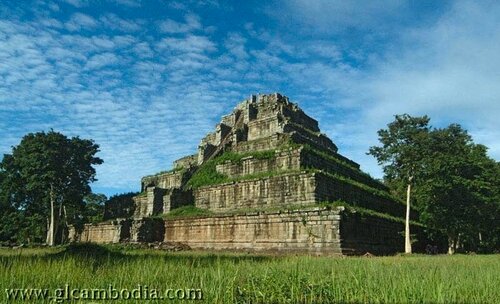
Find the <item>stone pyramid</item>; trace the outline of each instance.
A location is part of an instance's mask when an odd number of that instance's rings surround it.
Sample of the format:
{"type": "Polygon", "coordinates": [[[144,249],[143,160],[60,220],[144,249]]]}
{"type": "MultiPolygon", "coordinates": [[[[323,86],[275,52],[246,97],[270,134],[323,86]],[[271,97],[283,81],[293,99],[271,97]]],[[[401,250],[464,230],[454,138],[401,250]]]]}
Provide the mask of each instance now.
{"type": "Polygon", "coordinates": [[[136,206],[135,217],[139,218],[169,213],[173,209],[191,204],[199,208],[217,212],[227,212],[241,210],[266,210],[271,208],[310,206],[323,202],[343,201],[350,204],[397,216],[404,215],[404,206],[390,197],[385,186],[365,173],[361,171],[358,164],[338,153],[338,148],[327,136],[321,133],[317,121],[306,114],[286,97],[276,93],[267,95],[252,95],[249,99],[239,103],[231,113],[222,117],[221,122],[216,125],[215,131],[208,133],[200,142],[197,153],[176,160],[171,171],[144,177],[141,182],[142,193],[135,198],[136,206]]]}
{"type": "MultiPolygon", "coordinates": [[[[173,248],[217,249],[227,250],[304,252],[318,254],[390,254],[403,250],[403,240],[405,205],[390,194],[386,186],[361,171],[358,164],[338,153],[337,146],[325,135],[321,133],[317,121],[306,114],[286,97],[276,93],[267,95],[254,95],[237,105],[231,113],[223,117],[214,130],[202,139],[196,153],[176,160],[172,170],[144,177],[141,181],[141,193],[133,198],[135,211],[124,218],[111,218],[99,224],[86,224],[83,230],[72,229],[68,238],[73,241],[104,243],[130,242],[135,243],[159,242],[173,248]]],[[[415,250],[425,247],[426,242],[421,225],[412,226],[412,233],[419,235],[415,250]]]]}

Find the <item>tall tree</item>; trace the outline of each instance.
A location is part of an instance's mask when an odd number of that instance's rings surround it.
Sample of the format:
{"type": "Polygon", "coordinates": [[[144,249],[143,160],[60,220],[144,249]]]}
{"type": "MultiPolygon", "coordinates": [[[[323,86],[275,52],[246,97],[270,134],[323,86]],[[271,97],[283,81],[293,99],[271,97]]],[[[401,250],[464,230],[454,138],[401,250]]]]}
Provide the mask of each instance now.
{"type": "Polygon", "coordinates": [[[370,148],[369,154],[375,156],[380,164],[384,166],[385,179],[391,187],[396,188],[401,193],[401,185],[406,185],[407,193],[407,208],[405,234],[405,252],[411,252],[408,221],[409,217],[410,197],[417,203],[415,205],[420,214],[420,220],[433,231],[440,231],[448,236],[449,253],[454,253],[458,247],[473,250],[494,251],[499,249],[500,242],[498,222],[500,218],[500,164],[488,157],[486,147],[474,143],[470,135],[460,125],[454,124],[442,129],[429,129],[429,117],[413,117],[406,115],[396,115],[395,121],[389,124],[387,129],[379,131],[379,139],[383,146],[370,148]],[[414,190],[411,185],[417,185],[414,190]]]}
{"type": "Polygon", "coordinates": [[[412,185],[414,184],[423,165],[424,158],[421,150],[426,147],[429,133],[429,119],[427,116],[417,117],[413,117],[407,114],[395,115],[395,120],[389,124],[387,129],[382,129],[378,131],[379,140],[382,146],[371,146],[368,153],[376,158],[379,164],[383,166],[385,177],[390,183],[404,183],[406,186],[406,205],[405,228],[405,252],[411,254],[412,250],[410,236],[410,214],[412,185]]]}
{"type": "Polygon", "coordinates": [[[14,206],[15,209],[30,210],[35,214],[42,215],[47,218],[46,241],[51,246],[55,244],[60,233],[61,220],[66,219],[67,208],[81,208],[84,195],[90,193],[89,183],[95,181],[95,170],[93,166],[100,164],[104,161],[94,155],[99,151],[98,146],[91,140],[82,139],[78,137],[69,138],[62,134],[51,130],[48,134],[44,132],[32,133],[25,135],[19,145],[13,148],[12,154],[5,154],[0,166],[0,170],[6,177],[2,187],[2,195],[6,197],[10,206],[14,206]]]}
{"type": "Polygon", "coordinates": [[[486,146],[474,144],[472,138],[460,125],[452,124],[446,128],[433,130],[430,134],[430,140],[428,145],[423,179],[417,193],[419,199],[421,219],[427,226],[444,232],[448,236],[449,254],[453,254],[459,246],[463,247],[467,242],[469,247],[476,249],[481,245],[483,237],[488,235],[488,230],[494,228],[493,222],[499,219],[499,181],[498,166],[496,162],[488,157],[486,146]]]}

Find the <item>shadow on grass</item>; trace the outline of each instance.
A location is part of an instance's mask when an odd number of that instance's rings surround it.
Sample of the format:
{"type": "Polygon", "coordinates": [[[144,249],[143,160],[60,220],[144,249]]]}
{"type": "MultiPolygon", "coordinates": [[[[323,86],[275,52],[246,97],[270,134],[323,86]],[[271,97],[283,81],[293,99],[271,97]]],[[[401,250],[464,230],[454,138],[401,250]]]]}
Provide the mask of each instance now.
{"type": "Polygon", "coordinates": [[[268,255],[262,255],[238,253],[234,253],[194,252],[190,251],[176,252],[167,252],[159,250],[145,249],[136,249],[125,246],[109,245],[101,245],[89,243],[76,243],[63,246],[60,251],[53,252],[49,252],[42,254],[22,254],[16,255],[0,256],[0,265],[4,265],[12,263],[16,261],[39,260],[49,260],[53,261],[73,259],[88,265],[92,265],[93,268],[106,264],[124,263],[149,259],[156,259],[163,260],[170,263],[187,263],[199,266],[211,266],[215,263],[220,262],[228,262],[236,264],[244,261],[253,262],[263,262],[274,258],[268,255]]]}

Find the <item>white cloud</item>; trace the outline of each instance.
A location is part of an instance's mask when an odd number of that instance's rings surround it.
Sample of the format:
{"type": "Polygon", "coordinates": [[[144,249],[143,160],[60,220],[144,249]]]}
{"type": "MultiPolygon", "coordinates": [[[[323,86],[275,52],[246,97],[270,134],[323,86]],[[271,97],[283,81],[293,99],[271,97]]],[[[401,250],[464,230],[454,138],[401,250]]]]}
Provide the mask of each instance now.
{"type": "Polygon", "coordinates": [[[115,54],[111,53],[105,53],[101,54],[98,54],[91,57],[87,62],[85,66],[88,69],[97,69],[101,68],[105,66],[116,64],[119,60],[117,56],[115,54]]]}
{"type": "Polygon", "coordinates": [[[180,74],[175,71],[177,65],[209,61],[203,53],[213,51],[217,46],[207,37],[197,36],[177,37],[175,42],[179,45],[171,48],[179,55],[167,54],[150,47],[153,41],[138,37],[117,34],[99,35],[63,34],[49,29],[49,25],[41,28],[37,22],[0,21],[0,122],[10,121],[9,128],[2,128],[2,133],[9,132],[0,145],[1,152],[6,153],[28,132],[38,131],[53,128],[70,136],[77,135],[95,140],[101,147],[100,155],[106,162],[98,168],[98,186],[125,189],[137,189],[141,176],[170,167],[171,161],[195,150],[199,139],[212,127],[212,117],[222,114],[215,95],[208,93],[200,96],[192,93],[213,90],[207,83],[208,78],[188,70],[180,74]],[[183,107],[184,103],[194,106],[194,110],[183,107]],[[179,142],[179,136],[193,139],[179,142]],[[193,126],[190,121],[197,121],[199,125],[193,126]],[[183,63],[182,58],[190,59],[183,63]]]}
{"type": "MultiPolygon", "coordinates": [[[[450,123],[460,123],[471,132],[477,142],[490,146],[490,155],[496,159],[500,159],[498,140],[500,136],[500,87],[500,75],[496,69],[500,64],[500,32],[499,5],[493,2],[483,3],[468,1],[458,1],[433,23],[429,23],[426,27],[398,27],[399,33],[387,48],[363,50],[362,66],[352,65],[347,56],[354,56],[352,48],[345,52],[336,45],[334,40],[310,40],[277,41],[270,33],[262,33],[253,25],[247,25],[248,33],[268,43],[266,49],[249,51],[260,63],[259,67],[266,76],[274,69],[282,73],[282,82],[291,82],[299,93],[293,97],[314,117],[318,118],[323,130],[340,146],[340,152],[361,163],[364,169],[378,177],[382,174],[380,169],[372,157],[365,154],[370,146],[377,144],[376,131],[392,121],[394,114],[407,113],[414,115],[429,114],[435,126],[444,126],[450,123]],[[283,60],[283,53],[301,60],[283,60]],[[282,45],[280,50],[272,46],[274,41],[282,45]],[[328,54],[333,54],[330,61],[324,60],[328,54]]],[[[376,8],[352,12],[350,3],[345,7],[334,1],[322,8],[323,12],[319,11],[319,2],[310,3],[309,9],[302,1],[293,1],[283,16],[291,14],[314,29],[326,30],[335,24],[342,30],[349,26],[368,29],[378,14],[376,8]],[[353,17],[374,13],[373,17],[359,18],[353,17]],[[336,20],[338,14],[346,15],[336,20]],[[332,20],[325,19],[329,14],[332,20]]],[[[330,35],[338,30],[327,31],[330,35]]]]}
{"type": "Polygon", "coordinates": [[[283,2],[279,1],[268,6],[265,12],[269,15],[280,20],[285,25],[291,25],[290,20],[294,23],[299,24],[306,30],[313,31],[317,33],[330,33],[344,30],[350,28],[361,28],[365,29],[373,27],[379,27],[387,23],[388,19],[396,16],[405,17],[401,14],[407,7],[407,1],[393,0],[387,0],[383,2],[355,0],[353,1],[331,0],[291,0],[283,2]]]}
{"type": "Polygon", "coordinates": [[[500,6],[496,4],[484,5],[469,1],[460,1],[432,27],[411,32],[401,49],[389,55],[386,61],[376,63],[372,76],[368,80],[366,88],[375,102],[365,113],[367,118],[375,120],[387,118],[387,108],[396,113],[407,112],[417,114],[429,114],[436,124],[455,122],[461,123],[473,133],[481,129],[497,130],[490,138],[482,137],[483,143],[492,147],[491,153],[496,159],[500,159],[500,151],[496,142],[500,135],[500,123],[497,117],[500,112],[500,89],[497,85],[500,81],[500,75],[496,67],[500,66],[500,31],[500,21],[497,17],[500,13],[500,6]]]}
{"type": "Polygon", "coordinates": [[[80,13],[74,13],[65,25],[67,30],[72,31],[88,30],[91,29],[95,28],[98,24],[98,22],[92,17],[88,15],[80,13]]]}
{"type": "Polygon", "coordinates": [[[102,24],[110,29],[118,31],[129,32],[136,32],[141,30],[143,21],[139,20],[128,20],[120,17],[115,14],[109,13],[99,18],[102,24]]]}
{"type": "Polygon", "coordinates": [[[141,5],[141,1],[139,0],[113,0],[113,2],[117,3],[117,4],[134,8],[140,7],[141,5]]]}
{"type": "Polygon", "coordinates": [[[44,25],[42,26],[57,28],[62,28],[63,26],[63,25],[59,20],[52,18],[45,18],[40,20],[40,24],[44,25]]]}
{"type": "MultiPolygon", "coordinates": [[[[478,141],[491,147],[491,155],[500,160],[498,121],[500,92],[497,85],[500,81],[496,68],[499,64],[498,5],[488,6],[471,2],[456,2],[453,8],[425,28],[403,27],[392,45],[376,49],[352,48],[335,39],[319,38],[293,31],[294,38],[280,36],[279,30],[271,31],[257,20],[242,31],[235,29],[216,38],[208,32],[197,15],[189,15],[181,22],[170,20],[163,24],[163,32],[153,26],[160,24],[155,20],[125,18],[121,15],[104,12],[95,19],[77,12],[63,25],[72,30],[69,34],[61,28],[62,22],[48,14],[32,21],[0,20],[0,133],[4,140],[0,142],[0,153],[6,153],[25,133],[52,128],[65,133],[94,139],[101,147],[104,164],[98,167],[98,186],[119,189],[137,189],[141,176],[168,168],[174,159],[194,152],[200,139],[213,128],[218,119],[251,93],[280,91],[296,102],[310,115],[318,119],[321,127],[339,146],[341,153],[359,162],[372,174],[380,177],[380,170],[372,157],[364,155],[369,146],[377,143],[376,131],[391,121],[393,114],[407,112],[414,115],[429,114],[435,124],[462,123],[478,141]]],[[[335,22],[338,27],[354,26],[359,29],[371,28],[360,23],[364,14],[371,14],[371,9],[363,8],[353,13],[352,4],[334,4],[343,6],[344,19],[329,21],[315,8],[296,10],[296,1],[283,9],[283,15],[299,17],[303,14],[308,26],[327,30],[329,22],[335,22]],[[347,20],[349,14],[360,17],[355,21],[347,20]],[[311,17],[314,12],[321,14],[316,20],[311,17]]],[[[333,4],[325,8],[336,14],[333,4]]]]}
{"type": "Polygon", "coordinates": [[[202,27],[198,15],[188,14],[185,17],[185,23],[175,21],[171,19],[167,19],[161,22],[159,26],[160,30],[165,33],[186,33],[201,29],[202,27]]]}
{"type": "Polygon", "coordinates": [[[86,6],[90,3],[89,2],[88,0],[65,0],[63,1],[74,6],[78,8],[85,6],[86,6]]]}
{"type": "Polygon", "coordinates": [[[214,51],[216,50],[216,46],[208,37],[195,35],[187,35],[186,37],[180,38],[163,38],[157,45],[159,49],[166,49],[178,52],[189,53],[201,53],[214,51]]]}

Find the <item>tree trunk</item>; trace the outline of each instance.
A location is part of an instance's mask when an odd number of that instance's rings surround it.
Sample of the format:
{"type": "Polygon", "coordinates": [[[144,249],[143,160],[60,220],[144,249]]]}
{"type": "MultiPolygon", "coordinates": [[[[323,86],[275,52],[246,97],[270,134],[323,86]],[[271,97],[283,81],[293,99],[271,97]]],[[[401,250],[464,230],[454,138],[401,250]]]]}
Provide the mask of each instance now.
{"type": "Polygon", "coordinates": [[[455,236],[451,235],[449,235],[448,238],[448,254],[454,254],[456,249],[456,245],[457,241],[455,236]]]}
{"type": "Polygon", "coordinates": [[[63,244],[67,242],[67,231],[69,226],[67,218],[67,213],[66,209],[64,205],[62,205],[63,216],[60,219],[61,223],[63,223],[61,229],[61,243],[63,244]]]}
{"type": "Polygon", "coordinates": [[[58,208],[58,212],[56,214],[56,220],[54,232],[54,244],[58,244],[62,243],[61,234],[61,220],[63,217],[63,205],[62,200],[59,204],[58,208]]]}
{"type": "Polygon", "coordinates": [[[49,227],[47,233],[47,245],[50,246],[54,246],[55,244],[55,231],[56,233],[55,225],[56,227],[55,218],[56,218],[55,211],[55,196],[52,184],[50,187],[50,218],[49,227]]]}
{"type": "Polygon", "coordinates": [[[46,244],[50,243],[49,242],[49,237],[50,233],[49,235],[50,227],[50,217],[47,217],[46,222],[47,233],[46,236],[46,244]]]}
{"type": "Polygon", "coordinates": [[[407,199],[405,226],[405,252],[406,254],[410,254],[412,253],[412,249],[410,237],[410,200],[411,186],[411,182],[409,182],[407,188],[407,199]]]}

